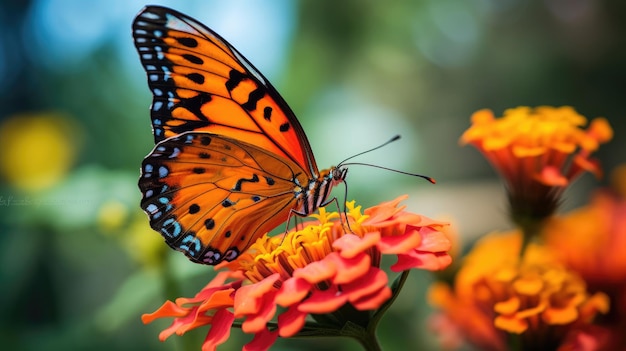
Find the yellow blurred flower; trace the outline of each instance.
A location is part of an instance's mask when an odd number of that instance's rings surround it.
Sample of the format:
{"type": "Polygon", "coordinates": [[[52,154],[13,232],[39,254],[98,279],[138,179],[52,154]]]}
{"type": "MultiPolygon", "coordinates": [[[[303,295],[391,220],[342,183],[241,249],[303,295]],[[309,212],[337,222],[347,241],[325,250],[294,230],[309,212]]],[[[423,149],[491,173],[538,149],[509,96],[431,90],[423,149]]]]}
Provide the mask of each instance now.
{"type": "Polygon", "coordinates": [[[154,267],[162,265],[164,256],[170,252],[169,248],[164,244],[163,239],[154,233],[147,222],[143,213],[141,213],[135,216],[123,233],[122,244],[130,256],[137,262],[146,267],[154,267]]]}
{"type": "Polygon", "coordinates": [[[598,313],[606,313],[609,308],[608,297],[601,293],[591,294],[587,292],[585,281],[573,271],[568,270],[558,262],[551,252],[545,247],[530,243],[520,259],[522,237],[519,230],[507,233],[489,235],[480,240],[466,257],[455,279],[453,286],[440,282],[433,285],[429,292],[429,301],[440,310],[449,323],[439,323],[439,326],[454,325],[454,331],[440,330],[441,333],[460,333],[468,341],[484,350],[508,350],[507,343],[513,335],[517,336],[521,350],[553,349],[564,347],[563,343],[570,334],[589,324],[598,313]]]}
{"type": "Polygon", "coordinates": [[[27,191],[36,191],[48,188],[59,182],[65,175],[75,160],[77,149],[76,141],[80,139],[76,125],[68,118],[62,115],[54,113],[38,113],[36,114],[27,114],[15,115],[7,119],[0,124],[0,173],[8,183],[17,188],[27,191]]]}
{"type": "Polygon", "coordinates": [[[110,200],[103,203],[98,212],[98,223],[103,230],[108,231],[119,229],[127,221],[129,214],[129,210],[126,204],[120,201],[110,200]]]}
{"type": "Polygon", "coordinates": [[[501,118],[496,118],[491,110],[483,109],[472,114],[472,126],[461,136],[460,143],[473,145],[485,156],[506,181],[511,209],[511,215],[515,222],[523,226],[527,220],[541,220],[554,213],[562,193],[571,182],[584,172],[590,172],[599,178],[602,173],[597,161],[589,157],[591,153],[597,150],[600,144],[608,142],[612,138],[613,132],[607,120],[603,118],[593,119],[587,129],[582,129],[587,123],[587,119],[570,107],[557,107],[541,106],[536,108],[520,107],[506,110],[501,118]]]}

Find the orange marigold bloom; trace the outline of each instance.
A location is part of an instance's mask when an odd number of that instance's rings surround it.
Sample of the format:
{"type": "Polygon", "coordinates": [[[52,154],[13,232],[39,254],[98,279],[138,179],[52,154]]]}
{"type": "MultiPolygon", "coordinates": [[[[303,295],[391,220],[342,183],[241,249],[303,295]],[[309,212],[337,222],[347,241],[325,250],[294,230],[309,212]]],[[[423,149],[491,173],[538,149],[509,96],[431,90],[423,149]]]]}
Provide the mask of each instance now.
{"type": "MultiPolygon", "coordinates": [[[[507,350],[507,340],[516,335],[522,350],[556,350],[570,334],[589,323],[597,313],[606,313],[609,307],[607,296],[601,293],[589,294],[584,281],[575,273],[564,268],[553,256],[547,248],[530,243],[520,259],[522,237],[519,231],[505,234],[492,234],[481,239],[466,257],[455,279],[453,286],[440,282],[433,285],[429,292],[429,300],[435,306],[441,309],[444,317],[455,328],[440,331],[445,334],[454,333],[463,335],[468,341],[484,350],[507,350]]],[[[439,322],[440,327],[447,324],[439,322]]]]}
{"type": "Polygon", "coordinates": [[[576,271],[585,279],[592,291],[603,291],[610,296],[612,305],[611,314],[603,320],[603,324],[619,331],[614,341],[622,344],[613,348],[626,350],[626,337],[623,333],[626,328],[626,164],[613,171],[613,184],[612,189],[603,189],[595,194],[588,205],[565,215],[551,219],[547,224],[544,232],[544,236],[547,243],[567,266],[576,271]]]}
{"type": "Polygon", "coordinates": [[[341,221],[339,213],[328,213],[321,207],[315,221],[306,223],[283,235],[262,237],[235,261],[221,264],[217,269],[225,269],[193,298],[179,298],[175,302],[167,301],[159,310],[141,317],[146,324],[157,318],[174,317],[172,325],[160,334],[161,341],[175,333],[181,335],[189,330],[206,325],[211,326],[202,350],[213,350],[227,339],[235,319],[240,319],[242,331],[255,335],[253,341],[245,346],[245,350],[267,350],[278,336],[291,337],[302,331],[310,335],[315,329],[305,323],[308,316],[324,324],[325,335],[329,335],[328,326],[335,328],[335,335],[342,335],[341,330],[346,323],[363,327],[367,326],[371,316],[370,311],[380,308],[392,295],[386,272],[379,268],[381,255],[396,255],[399,261],[390,268],[397,271],[415,268],[434,270],[445,268],[452,261],[446,252],[450,247],[450,243],[440,229],[447,224],[405,211],[399,204],[402,197],[366,210],[362,215],[360,206],[355,207],[353,202],[347,204],[349,229],[344,228],[345,218],[341,221]],[[273,321],[279,310],[283,312],[273,321]]]}
{"type": "Polygon", "coordinates": [[[505,180],[511,207],[511,213],[516,222],[530,218],[543,219],[552,214],[558,205],[559,199],[566,186],[585,171],[600,177],[602,173],[597,161],[590,158],[590,154],[598,149],[600,144],[608,142],[612,137],[613,132],[607,120],[603,118],[594,118],[586,130],[582,129],[588,120],[570,107],[557,107],[541,106],[536,108],[520,107],[506,110],[503,117],[496,118],[491,110],[479,110],[472,115],[472,126],[461,136],[460,143],[473,145],[485,156],[505,180]]]}

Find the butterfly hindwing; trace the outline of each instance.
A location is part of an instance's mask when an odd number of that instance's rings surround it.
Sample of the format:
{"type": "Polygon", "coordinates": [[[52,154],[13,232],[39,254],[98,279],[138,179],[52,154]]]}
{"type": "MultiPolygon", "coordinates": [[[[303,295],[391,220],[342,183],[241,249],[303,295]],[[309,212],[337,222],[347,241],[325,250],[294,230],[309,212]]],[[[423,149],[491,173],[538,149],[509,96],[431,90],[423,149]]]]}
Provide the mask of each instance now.
{"type": "Polygon", "coordinates": [[[162,234],[170,246],[185,253],[192,261],[207,264],[215,264],[223,259],[231,260],[244,250],[251,241],[285,221],[295,201],[293,194],[294,182],[305,182],[306,178],[299,167],[287,159],[268,152],[253,145],[223,136],[200,132],[189,132],[161,141],[144,160],[139,184],[143,197],[141,206],[149,214],[151,227],[162,234]]]}
{"type": "Polygon", "coordinates": [[[154,95],[151,113],[155,142],[189,131],[203,131],[226,136],[246,142],[293,161],[312,176],[316,175],[317,169],[308,141],[294,114],[270,83],[235,49],[217,34],[205,26],[185,15],[164,7],[151,6],[144,9],[137,17],[133,25],[135,44],[148,77],[148,84],[154,95]]]}

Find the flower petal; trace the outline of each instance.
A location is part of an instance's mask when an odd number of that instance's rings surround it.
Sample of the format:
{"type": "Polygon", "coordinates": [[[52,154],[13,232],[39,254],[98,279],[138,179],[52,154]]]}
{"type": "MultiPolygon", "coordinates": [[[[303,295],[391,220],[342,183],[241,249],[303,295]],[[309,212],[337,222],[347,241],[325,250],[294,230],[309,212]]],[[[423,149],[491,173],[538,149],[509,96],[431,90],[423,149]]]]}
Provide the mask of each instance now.
{"type": "Polygon", "coordinates": [[[213,318],[212,326],[207,335],[202,346],[202,351],[212,351],[216,350],[216,347],[226,341],[230,335],[232,324],[235,318],[233,313],[225,309],[219,309],[215,314],[213,318]]]}
{"type": "Polygon", "coordinates": [[[246,333],[257,333],[264,329],[269,321],[272,319],[276,312],[277,307],[275,301],[276,291],[269,292],[261,298],[260,309],[256,313],[247,316],[246,320],[242,324],[242,330],[246,333]]]}
{"type": "Polygon", "coordinates": [[[276,297],[276,303],[282,306],[287,307],[299,302],[307,296],[312,286],[313,285],[304,279],[300,278],[291,278],[285,281],[284,281],[276,297]]]}
{"type": "Polygon", "coordinates": [[[331,278],[336,274],[337,269],[333,262],[325,260],[317,261],[310,263],[306,266],[295,270],[293,273],[293,278],[300,278],[305,280],[313,284],[315,284],[331,278]]]}
{"type": "Polygon", "coordinates": [[[349,302],[358,310],[364,311],[369,310],[374,310],[378,308],[386,301],[392,296],[392,290],[388,286],[384,286],[382,289],[375,291],[369,295],[364,296],[356,300],[349,302]]]}
{"type": "Polygon", "coordinates": [[[374,293],[386,287],[388,280],[387,274],[383,271],[375,267],[370,267],[369,271],[363,276],[358,279],[356,279],[349,283],[341,286],[342,293],[348,295],[350,302],[356,301],[366,296],[374,293]]]}
{"type": "Polygon", "coordinates": [[[347,258],[351,258],[362,252],[364,252],[378,243],[380,239],[380,232],[370,232],[359,238],[358,236],[351,234],[347,234],[336,240],[332,245],[334,249],[340,250],[341,256],[347,258]]]}
{"type": "Polygon", "coordinates": [[[268,350],[274,343],[278,336],[278,330],[270,331],[266,328],[259,332],[256,333],[252,341],[247,344],[243,347],[242,351],[264,351],[268,350]]]}
{"type": "Polygon", "coordinates": [[[173,302],[168,300],[158,309],[154,312],[147,314],[143,314],[141,317],[143,323],[148,324],[155,320],[159,318],[166,317],[181,317],[187,315],[189,308],[185,308],[179,306],[173,302]]]}
{"type": "Polygon", "coordinates": [[[392,236],[388,236],[382,237],[380,241],[377,245],[377,247],[382,253],[387,254],[399,254],[408,252],[416,248],[420,245],[422,238],[418,230],[413,227],[411,230],[407,230],[404,234],[400,235],[392,236]]]}
{"type": "Polygon", "coordinates": [[[336,310],[348,301],[348,296],[333,288],[334,289],[322,290],[314,290],[309,298],[308,298],[303,302],[298,305],[298,311],[319,314],[330,313],[336,310]]]}
{"type": "Polygon", "coordinates": [[[241,287],[235,292],[234,305],[234,313],[236,317],[240,317],[246,315],[259,313],[257,312],[263,308],[263,302],[265,302],[266,294],[274,290],[273,284],[279,279],[280,275],[276,273],[259,282],[241,287]]]}
{"type": "Polygon", "coordinates": [[[289,337],[294,335],[301,330],[305,323],[307,313],[299,310],[299,306],[296,305],[291,307],[285,312],[279,315],[278,317],[279,335],[282,337],[289,337]]]}
{"type": "Polygon", "coordinates": [[[495,318],[494,323],[497,328],[516,334],[520,334],[528,329],[528,322],[524,319],[517,318],[513,315],[508,316],[500,315],[495,318]]]}
{"type": "Polygon", "coordinates": [[[371,267],[371,259],[369,255],[363,253],[350,259],[341,257],[337,253],[332,253],[324,259],[327,260],[332,261],[337,269],[336,274],[332,279],[333,284],[343,284],[358,280],[365,274],[366,274],[371,267]]]}
{"type": "Polygon", "coordinates": [[[398,272],[413,268],[423,269],[425,270],[436,271],[444,269],[450,265],[452,261],[451,256],[445,252],[431,253],[433,252],[425,252],[413,251],[406,254],[400,254],[396,263],[390,267],[393,272],[398,272]]]}

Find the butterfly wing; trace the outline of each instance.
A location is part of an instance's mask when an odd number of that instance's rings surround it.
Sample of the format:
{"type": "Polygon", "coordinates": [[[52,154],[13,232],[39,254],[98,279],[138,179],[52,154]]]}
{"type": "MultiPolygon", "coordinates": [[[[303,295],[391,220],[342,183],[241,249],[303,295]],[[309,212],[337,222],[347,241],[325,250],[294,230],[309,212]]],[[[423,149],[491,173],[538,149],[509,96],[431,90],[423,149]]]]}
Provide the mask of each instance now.
{"type": "Polygon", "coordinates": [[[215,264],[223,260],[232,260],[247,248],[252,241],[286,220],[296,200],[294,196],[294,181],[305,182],[307,178],[300,167],[290,160],[247,143],[228,137],[201,132],[187,132],[160,142],[144,160],[139,185],[143,195],[141,206],[149,216],[151,227],[162,234],[171,247],[185,253],[192,261],[207,264],[215,264]]]}
{"type": "Polygon", "coordinates": [[[188,16],[167,8],[156,6],[150,6],[143,9],[137,16],[133,24],[133,38],[143,66],[147,73],[149,86],[154,95],[151,112],[155,143],[187,131],[204,131],[241,140],[288,159],[297,164],[312,177],[317,176],[318,170],[308,141],[301,126],[292,111],[267,79],[257,70],[233,47],[212,30],[188,16]]]}

